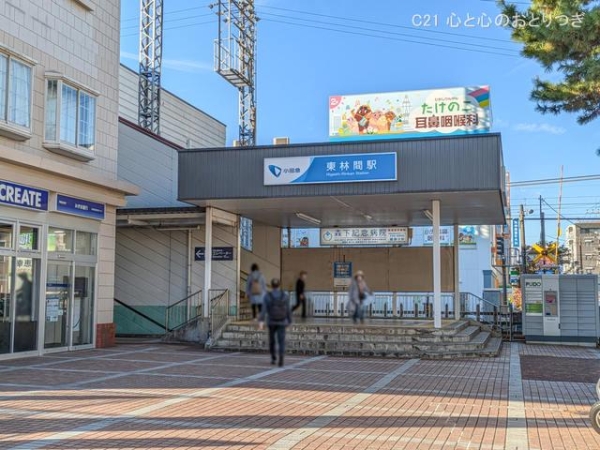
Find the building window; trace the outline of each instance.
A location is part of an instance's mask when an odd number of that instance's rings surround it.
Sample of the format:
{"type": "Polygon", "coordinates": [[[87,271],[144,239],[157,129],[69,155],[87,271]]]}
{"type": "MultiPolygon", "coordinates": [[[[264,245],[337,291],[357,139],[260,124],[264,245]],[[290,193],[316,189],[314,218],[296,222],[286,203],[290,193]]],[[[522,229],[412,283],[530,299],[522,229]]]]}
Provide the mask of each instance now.
{"type": "Polygon", "coordinates": [[[95,95],[77,86],[62,79],[47,78],[46,95],[45,147],[52,151],[88,161],[94,158],[95,145],[96,101],[95,95]]]}
{"type": "Polygon", "coordinates": [[[20,140],[24,140],[31,137],[31,110],[32,76],[32,67],[10,55],[0,53],[0,133],[9,137],[20,140]]]}

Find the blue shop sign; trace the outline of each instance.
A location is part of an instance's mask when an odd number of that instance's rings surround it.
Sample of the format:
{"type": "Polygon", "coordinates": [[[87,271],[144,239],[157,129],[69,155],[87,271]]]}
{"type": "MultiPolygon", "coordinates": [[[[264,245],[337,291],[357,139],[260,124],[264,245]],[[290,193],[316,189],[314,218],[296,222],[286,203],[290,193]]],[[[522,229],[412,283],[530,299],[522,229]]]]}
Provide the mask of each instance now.
{"type": "Polygon", "coordinates": [[[397,155],[394,151],[390,153],[375,153],[335,155],[277,158],[265,158],[264,163],[264,185],[319,184],[389,181],[397,181],[397,155]]]}
{"type": "Polygon", "coordinates": [[[516,248],[520,247],[520,228],[519,219],[513,219],[512,222],[512,245],[515,249],[516,248]]]}
{"type": "Polygon", "coordinates": [[[98,220],[103,220],[105,216],[105,205],[59,194],[58,193],[56,203],[56,210],[60,212],[98,220]]]}
{"type": "Polygon", "coordinates": [[[48,191],[38,189],[0,180],[0,203],[7,205],[43,211],[48,211],[48,191]]]}
{"type": "MultiPolygon", "coordinates": [[[[212,261],[233,261],[234,252],[232,247],[212,247],[212,261]]],[[[205,247],[195,247],[195,261],[205,261],[205,247]]]]}

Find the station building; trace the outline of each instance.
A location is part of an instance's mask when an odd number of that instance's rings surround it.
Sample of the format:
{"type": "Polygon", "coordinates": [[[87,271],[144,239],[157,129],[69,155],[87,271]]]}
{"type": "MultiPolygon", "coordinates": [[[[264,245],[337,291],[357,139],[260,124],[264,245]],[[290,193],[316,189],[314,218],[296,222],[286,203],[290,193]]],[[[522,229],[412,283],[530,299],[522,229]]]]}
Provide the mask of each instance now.
{"type": "Polygon", "coordinates": [[[119,87],[119,40],[120,2],[116,0],[93,2],[86,0],[65,0],[58,2],[5,1],[0,9],[0,195],[0,358],[33,355],[47,352],[109,345],[115,340],[113,315],[116,209],[126,204],[126,196],[138,193],[137,187],[119,178],[117,170],[119,87]]]}

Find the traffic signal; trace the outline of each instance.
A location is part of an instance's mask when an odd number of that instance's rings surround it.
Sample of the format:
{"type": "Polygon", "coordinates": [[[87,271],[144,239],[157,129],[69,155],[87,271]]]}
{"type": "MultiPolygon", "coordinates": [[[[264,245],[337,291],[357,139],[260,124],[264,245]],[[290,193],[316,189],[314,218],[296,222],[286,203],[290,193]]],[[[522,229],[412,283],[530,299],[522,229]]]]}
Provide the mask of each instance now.
{"type": "Polygon", "coordinates": [[[496,252],[497,256],[504,256],[505,252],[504,241],[504,237],[502,236],[496,236],[496,252]]]}

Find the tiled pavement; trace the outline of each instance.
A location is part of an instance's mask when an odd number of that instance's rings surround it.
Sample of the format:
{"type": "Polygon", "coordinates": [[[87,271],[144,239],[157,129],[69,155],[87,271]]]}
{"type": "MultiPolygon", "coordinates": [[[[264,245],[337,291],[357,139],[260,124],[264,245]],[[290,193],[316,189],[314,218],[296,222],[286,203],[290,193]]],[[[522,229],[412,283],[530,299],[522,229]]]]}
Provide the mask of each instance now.
{"type": "Polygon", "coordinates": [[[336,358],[328,357],[288,357],[284,369],[271,367],[267,356],[204,352],[192,347],[154,345],[124,345],[114,349],[55,354],[43,357],[0,362],[0,448],[107,449],[502,449],[600,449],[600,436],[594,433],[588,419],[589,408],[596,400],[594,381],[600,376],[600,350],[545,346],[505,345],[499,358],[444,361],[336,358]]]}

